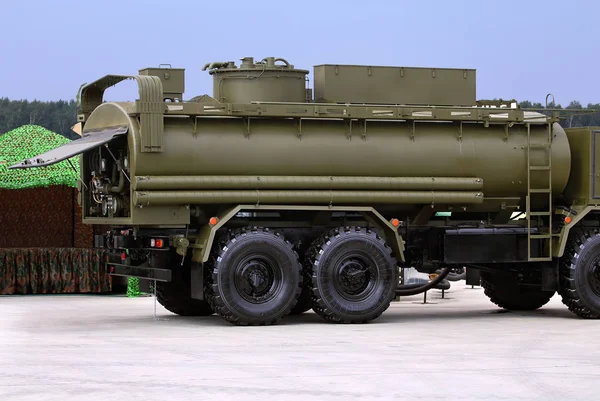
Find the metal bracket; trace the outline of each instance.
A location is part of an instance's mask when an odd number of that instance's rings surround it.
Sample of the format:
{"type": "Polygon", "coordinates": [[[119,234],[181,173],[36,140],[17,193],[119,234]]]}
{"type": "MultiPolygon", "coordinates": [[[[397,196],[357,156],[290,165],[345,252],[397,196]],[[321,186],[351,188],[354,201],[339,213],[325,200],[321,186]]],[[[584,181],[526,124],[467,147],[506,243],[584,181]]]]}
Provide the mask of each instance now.
{"type": "Polygon", "coordinates": [[[461,120],[458,125],[458,134],[459,132],[458,138],[459,142],[462,142],[463,134],[463,123],[461,120]]]}
{"type": "Polygon", "coordinates": [[[244,122],[245,128],[245,135],[244,133],[245,138],[249,139],[251,131],[250,126],[250,117],[242,117],[244,122]]]}
{"type": "Polygon", "coordinates": [[[352,119],[347,119],[349,120],[345,120],[346,124],[347,131],[346,134],[348,140],[351,140],[352,134],[352,119]]]}
{"type": "Polygon", "coordinates": [[[368,120],[364,119],[361,124],[362,128],[361,136],[364,141],[366,141],[367,135],[367,121],[368,120]]]}
{"type": "Polygon", "coordinates": [[[407,121],[409,124],[410,135],[410,139],[413,143],[415,140],[416,123],[415,120],[407,120],[407,121]]]}

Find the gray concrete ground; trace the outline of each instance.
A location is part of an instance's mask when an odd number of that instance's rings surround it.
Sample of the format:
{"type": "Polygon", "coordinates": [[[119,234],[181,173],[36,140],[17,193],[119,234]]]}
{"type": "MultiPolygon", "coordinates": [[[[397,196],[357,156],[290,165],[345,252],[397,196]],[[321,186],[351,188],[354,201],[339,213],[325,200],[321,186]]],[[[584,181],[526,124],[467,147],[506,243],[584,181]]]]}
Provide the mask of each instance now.
{"type": "Polygon", "coordinates": [[[129,299],[123,296],[80,296],[76,295],[0,297],[0,400],[7,400],[232,400],[475,400],[598,400],[600,380],[600,322],[577,319],[561,303],[557,295],[546,307],[532,313],[506,313],[490,303],[481,288],[473,289],[458,281],[442,300],[439,291],[430,292],[427,305],[422,304],[422,296],[407,297],[396,303],[379,319],[367,325],[336,325],[325,323],[313,313],[287,318],[279,325],[267,327],[234,327],[214,316],[209,318],[184,318],[171,314],[157,304],[157,320],[153,320],[153,297],[129,299]]]}

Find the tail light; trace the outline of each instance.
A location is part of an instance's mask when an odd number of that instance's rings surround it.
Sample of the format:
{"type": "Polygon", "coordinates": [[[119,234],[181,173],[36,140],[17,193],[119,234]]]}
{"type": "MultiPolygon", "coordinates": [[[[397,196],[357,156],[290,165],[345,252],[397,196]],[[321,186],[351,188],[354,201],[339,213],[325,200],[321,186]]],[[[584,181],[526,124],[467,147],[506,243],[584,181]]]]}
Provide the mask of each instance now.
{"type": "Polygon", "coordinates": [[[162,248],[165,244],[164,240],[159,238],[160,239],[150,239],[150,247],[157,248],[162,248]]]}

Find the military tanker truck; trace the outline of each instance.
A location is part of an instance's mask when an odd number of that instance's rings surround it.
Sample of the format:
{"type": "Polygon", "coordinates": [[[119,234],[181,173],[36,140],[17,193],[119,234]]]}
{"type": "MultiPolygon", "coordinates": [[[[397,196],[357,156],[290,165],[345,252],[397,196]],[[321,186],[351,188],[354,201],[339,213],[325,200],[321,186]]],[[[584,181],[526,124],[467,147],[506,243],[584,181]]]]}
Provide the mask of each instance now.
{"type": "Polygon", "coordinates": [[[273,325],[287,315],[312,310],[331,323],[365,323],[381,316],[395,296],[421,293],[436,285],[453,269],[467,267],[467,282],[481,283],[492,302],[507,310],[533,310],[544,306],[557,291],[570,311],[583,318],[600,318],[600,171],[597,162],[600,128],[562,129],[558,113],[523,110],[514,102],[477,100],[475,69],[399,67],[325,64],[315,66],[312,89],[308,83],[308,70],[299,69],[284,59],[244,57],[239,64],[229,61],[209,62],[201,68],[213,78],[213,93],[184,100],[184,70],[168,66],[138,70],[138,75],[108,75],[82,87],[78,96],[81,138],[10,167],[41,168],[80,155],[79,201],[85,223],[101,227],[95,245],[106,249],[109,274],[155,280],[158,301],[168,310],[181,315],[218,315],[236,325],[273,325]],[[137,81],[140,96],[132,102],[104,101],[104,90],[129,79],[137,81]],[[402,266],[440,275],[425,284],[402,285],[398,273],[402,266]]]}

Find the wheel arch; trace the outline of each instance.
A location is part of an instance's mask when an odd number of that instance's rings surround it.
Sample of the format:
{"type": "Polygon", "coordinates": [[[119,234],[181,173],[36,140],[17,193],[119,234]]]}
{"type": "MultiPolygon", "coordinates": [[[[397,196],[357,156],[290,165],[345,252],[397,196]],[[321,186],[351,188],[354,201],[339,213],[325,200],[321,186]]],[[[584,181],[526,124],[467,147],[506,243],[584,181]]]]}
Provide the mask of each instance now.
{"type": "Polygon", "coordinates": [[[238,205],[220,213],[216,218],[215,224],[206,224],[201,227],[199,234],[194,244],[189,244],[193,249],[192,258],[193,262],[200,263],[207,263],[218,230],[224,226],[240,212],[249,211],[328,211],[333,212],[337,211],[356,212],[362,213],[366,220],[381,229],[386,241],[394,252],[396,259],[401,262],[405,262],[404,251],[404,242],[397,229],[392,222],[383,217],[374,207],[346,206],[334,206],[278,205],[238,205]]]}
{"type": "Polygon", "coordinates": [[[574,207],[570,208],[577,213],[575,214],[568,214],[565,216],[571,218],[571,222],[563,226],[559,234],[557,241],[558,246],[554,247],[555,250],[554,257],[562,258],[564,255],[565,249],[568,242],[570,233],[573,228],[577,227],[593,214],[600,212],[600,206],[587,206],[583,207],[574,207]]]}

